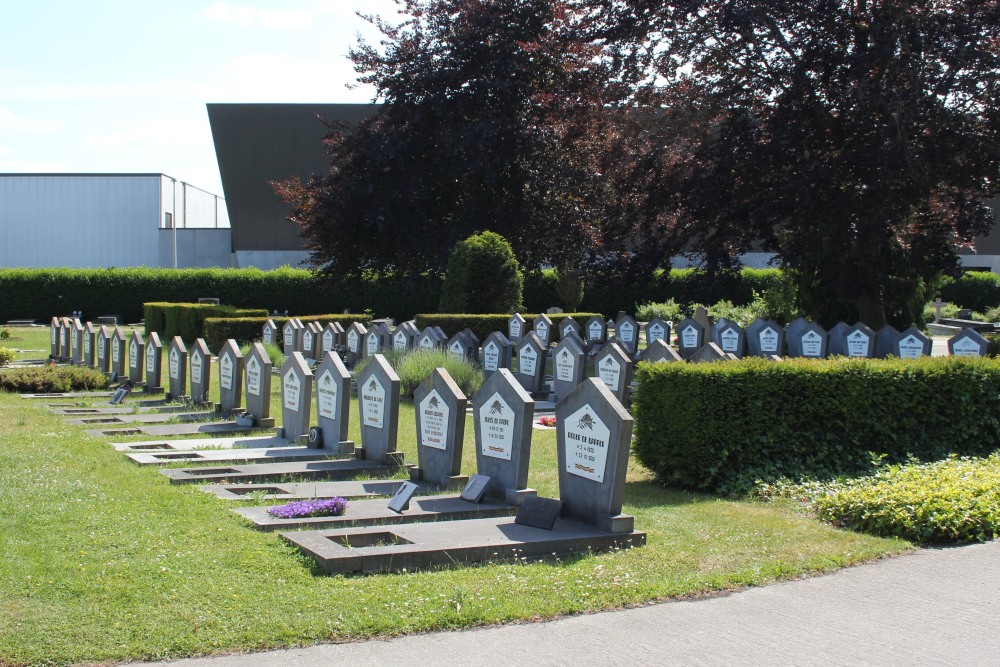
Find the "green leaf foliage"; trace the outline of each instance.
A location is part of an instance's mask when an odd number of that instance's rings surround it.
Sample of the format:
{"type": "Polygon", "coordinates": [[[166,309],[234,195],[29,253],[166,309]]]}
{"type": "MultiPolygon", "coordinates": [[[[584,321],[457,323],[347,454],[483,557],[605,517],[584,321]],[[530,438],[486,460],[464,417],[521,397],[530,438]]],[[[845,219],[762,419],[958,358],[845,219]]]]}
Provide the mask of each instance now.
{"type": "Polygon", "coordinates": [[[636,373],[639,386],[633,402],[637,456],[664,484],[719,493],[745,493],[759,480],[823,478],[871,472],[872,453],[885,456],[886,463],[904,462],[912,455],[922,460],[939,460],[951,454],[982,455],[991,453],[1000,439],[1000,364],[993,360],[946,357],[913,360],[791,359],[778,363],[760,359],[713,364],[639,364],[636,373]]]}
{"type": "MultiPolygon", "coordinates": [[[[432,373],[437,368],[445,368],[467,398],[471,398],[483,383],[484,377],[482,370],[476,365],[466,360],[456,358],[447,352],[440,350],[423,349],[401,352],[390,351],[385,356],[400,378],[400,397],[412,402],[414,392],[432,373]]],[[[355,379],[359,376],[371,358],[363,358],[355,365],[353,372],[355,379]]]]}
{"type": "Polygon", "coordinates": [[[487,231],[482,233],[474,234],[456,245],[448,261],[441,297],[440,310],[446,313],[486,313],[512,311],[521,305],[523,294],[523,276],[519,264],[509,243],[499,234],[487,231]]]}
{"type": "Polygon", "coordinates": [[[204,321],[211,317],[217,318],[222,317],[236,318],[245,317],[266,317],[268,313],[262,309],[239,309],[233,306],[208,304],[159,302],[144,304],[145,334],[155,331],[165,340],[169,340],[178,335],[188,343],[204,336],[204,321]]]}
{"type": "MultiPolygon", "coordinates": [[[[226,341],[231,338],[242,344],[262,339],[263,327],[269,318],[273,320],[279,332],[290,317],[274,317],[263,317],[209,318],[204,321],[204,338],[210,350],[219,350],[226,341]]],[[[316,321],[323,325],[334,322],[340,322],[345,329],[350,324],[354,322],[366,322],[370,320],[369,316],[362,314],[327,314],[319,315],[299,316],[305,322],[316,321]]]]}
{"type": "Polygon", "coordinates": [[[5,366],[9,364],[17,356],[14,350],[4,347],[0,347],[0,366],[5,366]]]}
{"type": "Polygon", "coordinates": [[[0,374],[0,391],[19,393],[57,393],[75,391],[99,390],[108,386],[108,377],[99,370],[75,366],[52,366],[9,369],[0,374]]]}

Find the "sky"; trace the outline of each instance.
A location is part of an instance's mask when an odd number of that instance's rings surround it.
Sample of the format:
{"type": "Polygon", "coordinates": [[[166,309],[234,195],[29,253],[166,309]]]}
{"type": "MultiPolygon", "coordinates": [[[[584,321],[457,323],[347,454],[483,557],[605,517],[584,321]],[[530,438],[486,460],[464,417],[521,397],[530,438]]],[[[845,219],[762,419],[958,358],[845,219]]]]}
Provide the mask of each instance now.
{"type": "Polygon", "coordinates": [[[368,87],[349,89],[357,77],[346,55],[359,34],[377,44],[379,33],[354,13],[360,11],[398,19],[393,0],[233,0],[172,0],[167,2],[96,0],[91,2],[39,0],[23,2],[3,1],[3,39],[0,43],[0,173],[163,173],[215,194],[223,195],[207,112],[207,103],[371,103],[375,91],[368,87]]]}

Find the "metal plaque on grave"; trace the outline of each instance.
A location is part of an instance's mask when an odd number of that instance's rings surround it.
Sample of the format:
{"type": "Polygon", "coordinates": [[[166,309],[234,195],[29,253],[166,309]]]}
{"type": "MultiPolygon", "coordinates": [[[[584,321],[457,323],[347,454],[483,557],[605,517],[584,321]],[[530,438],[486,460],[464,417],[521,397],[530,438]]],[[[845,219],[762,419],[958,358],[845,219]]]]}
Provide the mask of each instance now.
{"type": "Polygon", "coordinates": [[[825,358],[827,355],[827,338],[826,331],[816,323],[809,323],[803,327],[798,329],[795,335],[795,348],[798,353],[796,356],[807,358],[825,358]]]}
{"type": "Polygon", "coordinates": [[[772,320],[758,318],[746,329],[746,335],[748,354],[752,356],[764,356],[780,355],[784,353],[784,329],[772,320]]]}
{"type": "Polygon", "coordinates": [[[913,358],[917,358],[921,356],[927,356],[931,354],[931,340],[919,330],[913,327],[910,327],[899,335],[895,348],[896,356],[902,359],[913,358]]]}
{"type": "Polygon", "coordinates": [[[518,342],[522,336],[526,334],[526,330],[527,322],[525,318],[518,313],[514,313],[508,321],[508,339],[513,343],[518,342]]]}
{"type": "Polygon", "coordinates": [[[168,390],[171,399],[175,400],[180,397],[186,396],[187,390],[188,351],[181,337],[177,335],[171,339],[168,349],[168,390]]]}
{"type": "Polygon", "coordinates": [[[586,341],[591,344],[598,343],[603,343],[607,338],[607,323],[602,317],[594,316],[589,319],[585,326],[586,341]]]}
{"type": "Polygon", "coordinates": [[[553,325],[552,320],[544,313],[537,316],[533,322],[533,332],[547,349],[551,342],[553,325]]]}
{"type": "Polygon", "coordinates": [[[53,317],[50,323],[50,356],[57,358],[61,356],[61,320],[57,317],[53,317]]]}
{"type": "Polygon", "coordinates": [[[842,335],[842,344],[844,356],[852,357],[871,358],[875,357],[875,351],[876,335],[868,326],[860,322],[846,329],[842,335]]]}
{"type": "Polygon", "coordinates": [[[270,418],[272,363],[269,356],[261,343],[256,342],[251,344],[244,361],[245,383],[244,390],[245,394],[246,410],[252,414],[259,420],[270,418]]]}
{"type": "Polygon", "coordinates": [[[492,332],[486,339],[482,346],[481,355],[481,363],[484,373],[488,375],[502,368],[510,368],[512,349],[512,345],[508,338],[500,332],[492,332]]]}
{"type": "Polygon", "coordinates": [[[361,443],[366,460],[388,463],[391,455],[397,455],[398,420],[400,395],[400,379],[383,354],[375,354],[357,378],[361,443]]]}
{"type": "Polygon", "coordinates": [[[987,356],[990,346],[988,340],[976,331],[970,328],[965,328],[957,334],[951,337],[947,342],[949,354],[953,356],[965,356],[972,357],[987,356]]]}
{"type": "Polygon", "coordinates": [[[554,385],[554,390],[558,400],[567,395],[586,377],[586,353],[578,342],[576,335],[571,332],[565,337],[560,342],[552,352],[552,373],[554,385]]]}
{"type": "Polygon", "coordinates": [[[266,345],[277,345],[278,329],[273,320],[269,318],[262,327],[262,342],[266,345]]]}
{"type": "Polygon", "coordinates": [[[615,325],[615,341],[630,358],[635,356],[638,349],[638,338],[639,328],[635,319],[630,316],[626,315],[619,318],[615,325]]]}
{"type": "Polygon", "coordinates": [[[71,358],[74,365],[83,365],[84,326],[79,319],[74,318],[71,322],[71,328],[72,350],[71,358]]]}
{"type": "Polygon", "coordinates": [[[838,356],[848,356],[845,345],[845,336],[851,326],[842,321],[840,321],[828,330],[827,334],[828,338],[828,346],[827,353],[829,357],[838,356]]]}
{"type": "Polygon", "coordinates": [[[545,374],[548,350],[547,348],[534,332],[530,332],[521,338],[518,344],[517,357],[517,372],[515,377],[528,392],[532,393],[541,392],[545,374]]]}
{"type": "Polygon", "coordinates": [[[678,351],[682,358],[687,359],[691,357],[704,345],[705,339],[705,328],[698,322],[690,318],[685,318],[676,326],[676,330],[678,341],[678,351]]]}
{"type": "Polygon", "coordinates": [[[560,499],[563,503],[563,516],[590,525],[611,533],[624,533],[633,531],[634,523],[633,517],[621,514],[633,424],[633,419],[606,386],[598,378],[588,378],[556,406],[557,435],[560,499]]]}
{"type": "Polygon", "coordinates": [[[91,322],[84,323],[83,342],[83,365],[91,368],[96,365],[96,330],[91,322]]]}
{"type": "Polygon", "coordinates": [[[351,402],[351,374],[335,352],[326,352],[315,372],[315,383],[317,424],[321,431],[321,447],[333,453],[344,454],[352,453],[355,448],[354,443],[348,440],[349,415],[351,402]]]}
{"type": "Polygon", "coordinates": [[[745,351],[745,345],[746,335],[744,329],[736,323],[729,320],[721,319],[714,329],[715,334],[713,340],[723,352],[734,355],[738,358],[743,358],[745,351]]]}
{"type": "Polygon", "coordinates": [[[648,345],[643,355],[642,360],[649,363],[668,362],[682,362],[683,360],[677,351],[672,348],[664,339],[657,339],[648,345]]]}
{"type": "Polygon", "coordinates": [[[629,386],[632,378],[633,364],[630,358],[617,342],[612,342],[604,347],[595,359],[595,368],[598,379],[603,383],[620,402],[625,403],[628,397],[629,386]]]}
{"type": "Polygon", "coordinates": [[[194,342],[189,355],[190,385],[190,399],[195,404],[208,402],[209,396],[211,373],[211,356],[209,348],[203,339],[199,338],[194,342]]]}
{"type": "Polygon", "coordinates": [[[242,407],[242,400],[245,369],[245,358],[235,340],[229,338],[218,353],[220,400],[219,408],[222,413],[227,415],[242,407]]]}
{"type": "Polygon", "coordinates": [[[156,331],[150,333],[148,340],[147,339],[144,352],[145,376],[145,391],[149,393],[161,393],[163,389],[161,378],[162,372],[162,344],[156,331]]]}
{"type": "MultiPolygon", "coordinates": [[[[309,433],[312,400],[313,374],[303,354],[298,350],[287,357],[279,372],[281,385],[282,427],[285,439],[294,441],[309,433]]],[[[255,361],[252,354],[249,361],[255,361]]],[[[270,398],[268,391],[268,403],[270,398]]]]}
{"type": "Polygon", "coordinates": [[[111,372],[116,374],[120,378],[125,378],[127,373],[127,340],[123,331],[120,327],[116,325],[111,340],[111,372]]]}
{"type": "Polygon", "coordinates": [[[669,345],[671,331],[669,323],[658,317],[654,317],[646,324],[645,329],[646,333],[647,349],[655,340],[665,340],[669,345]]]}
{"type": "Polygon", "coordinates": [[[142,337],[137,331],[133,331],[132,335],[129,337],[127,347],[127,367],[128,379],[135,388],[142,383],[143,373],[145,361],[144,354],[144,342],[142,337]]]}
{"type": "Polygon", "coordinates": [[[534,401],[507,369],[501,369],[487,379],[472,399],[476,447],[477,470],[479,474],[491,478],[485,495],[512,504],[519,504],[519,499],[527,493],[527,483],[534,412],[534,401]]]}
{"type": "Polygon", "coordinates": [[[579,323],[577,323],[573,317],[564,317],[559,323],[560,340],[572,334],[574,334],[582,340],[582,329],[579,323]]]}
{"type": "Polygon", "coordinates": [[[436,368],[428,378],[414,391],[419,478],[432,483],[449,486],[459,482],[464,438],[467,399],[445,368],[436,368]]]}
{"type": "Polygon", "coordinates": [[[875,354],[876,358],[885,358],[889,356],[896,356],[895,345],[900,335],[898,331],[890,325],[886,325],[877,332],[876,337],[876,347],[875,354]]]}
{"type": "Polygon", "coordinates": [[[101,372],[108,373],[110,369],[111,341],[111,332],[104,324],[96,330],[96,357],[97,367],[101,372]]]}

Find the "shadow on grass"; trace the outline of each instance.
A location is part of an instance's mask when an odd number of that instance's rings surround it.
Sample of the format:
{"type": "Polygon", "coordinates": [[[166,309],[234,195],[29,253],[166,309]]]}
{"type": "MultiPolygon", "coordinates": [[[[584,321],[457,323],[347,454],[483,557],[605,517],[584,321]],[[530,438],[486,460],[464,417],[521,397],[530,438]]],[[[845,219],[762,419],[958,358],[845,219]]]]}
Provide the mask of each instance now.
{"type": "Polygon", "coordinates": [[[714,501],[718,497],[672,488],[664,487],[653,481],[626,481],[624,497],[625,503],[635,507],[679,506],[697,504],[714,501]]]}

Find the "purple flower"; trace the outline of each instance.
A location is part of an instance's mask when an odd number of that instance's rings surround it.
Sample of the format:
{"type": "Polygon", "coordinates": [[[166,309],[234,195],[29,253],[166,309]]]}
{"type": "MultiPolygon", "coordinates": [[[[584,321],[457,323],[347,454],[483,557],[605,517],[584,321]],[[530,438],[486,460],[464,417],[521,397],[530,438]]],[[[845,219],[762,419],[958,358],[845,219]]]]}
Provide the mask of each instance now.
{"type": "Polygon", "coordinates": [[[324,499],[312,499],[297,501],[292,501],[284,505],[274,507],[267,509],[268,513],[276,518],[289,519],[324,516],[339,516],[344,514],[348,505],[346,499],[339,497],[324,499]]]}

